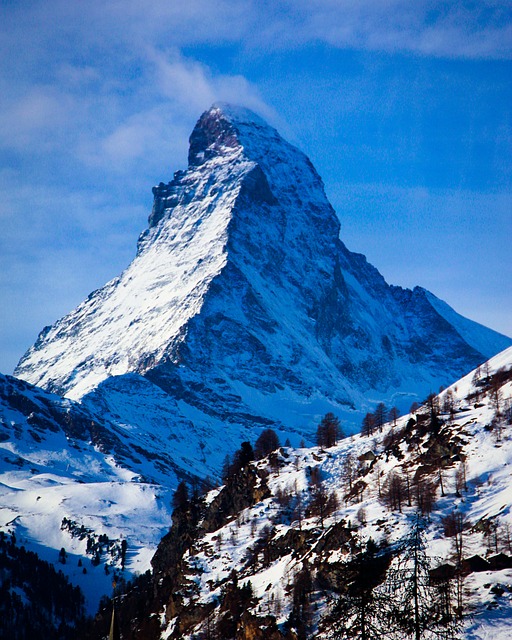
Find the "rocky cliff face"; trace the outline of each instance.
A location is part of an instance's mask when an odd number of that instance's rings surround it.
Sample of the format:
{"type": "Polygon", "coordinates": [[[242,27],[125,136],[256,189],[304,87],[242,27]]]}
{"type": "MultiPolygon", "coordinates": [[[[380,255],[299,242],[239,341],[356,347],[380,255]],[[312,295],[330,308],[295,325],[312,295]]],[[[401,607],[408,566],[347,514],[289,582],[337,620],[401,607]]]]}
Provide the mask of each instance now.
{"type": "Polygon", "coordinates": [[[331,409],[360,424],[359,410],[382,398],[407,408],[413,399],[450,382],[511,343],[509,339],[463,318],[420,287],[410,291],[390,286],[362,255],[351,253],[340,240],[340,223],[326,197],[322,182],[308,158],[252,112],[222,104],[202,114],[190,138],[189,169],[176,172],[172,181],[155,187],[149,228],[140,236],[136,258],[120,276],[89,296],[79,307],[45,331],[16,367],[16,375],[40,386],[110,412],[144,430],[148,415],[166,411],[166,425],[178,441],[188,429],[208,454],[220,453],[226,441],[234,448],[246,436],[245,430],[273,424],[307,435],[321,414],[331,409]],[[144,411],[137,407],[134,378],[144,385],[144,411]],[[218,430],[223,428],[226,440],[219,447],[218,430]]]}

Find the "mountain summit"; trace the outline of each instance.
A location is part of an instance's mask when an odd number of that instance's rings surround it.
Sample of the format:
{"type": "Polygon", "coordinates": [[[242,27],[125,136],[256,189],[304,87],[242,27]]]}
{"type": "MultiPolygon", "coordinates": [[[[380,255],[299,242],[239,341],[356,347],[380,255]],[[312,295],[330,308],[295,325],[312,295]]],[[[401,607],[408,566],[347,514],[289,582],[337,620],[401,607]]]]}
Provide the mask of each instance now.
{"type": "Polygon", "coordinates": [[[154,202],[147,230],[140,235],[136,257],[126,270],[53,325],[44,329],[18,365],[15,375],[50,391],[102,407],[125,422],[142,426],[149,411],[165,405],[166,420],[195,429],[198,440],[220,450],[219,427],[236,442],[246,429],[280,424],[307,435],[322,412],[367,410],[373,401],[386,400],[407,407],[413,399],[452,381],[512,343],[510,339],[466,319],[424,289],[407,290],[389,285],[363,255],[350,252],[340,240],[340,222],[326,197],[323,182],[308,158],[256,115],[246,109],[217,104],[201,116],[190,137],[189,169],[176,172],[171,182],[153,188],[154,202]],[[126,401],[135,387],[144,389],[144,403],[126,401]]]}

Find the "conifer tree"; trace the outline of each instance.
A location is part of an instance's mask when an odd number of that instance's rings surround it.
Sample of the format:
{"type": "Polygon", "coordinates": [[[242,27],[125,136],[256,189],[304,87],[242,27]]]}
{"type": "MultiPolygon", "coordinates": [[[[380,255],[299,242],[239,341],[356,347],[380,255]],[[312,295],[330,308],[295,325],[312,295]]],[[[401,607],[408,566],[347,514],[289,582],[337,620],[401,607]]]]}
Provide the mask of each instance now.
{"type": "Polygon", "coordinates": [[[185,481],[181,481],[178,486],[173,496],[172,504],[174,509],[183,509],[188,505],[189,501],[189,497],[187,485],[185,481]]]}
{"type": "Polygon", "coordinates": [[[451,598],[451,585],[448,579],[434,581],[431,576],[431,560],[427,554],[423,538],[424,521],[418,514],[407,538],[403,542],[401,552],[389,571],[383,587],[390,595],[390,606],[388,610],[389,627],[394,628],[396,637],[409,638],[416,640],[433,640],[439,638],[450,640],[458,637],[459,623],[456,618],[454,604],[451,598]]]}
{"type": "Polygon", "coordinates": [[[316,441],[318,446],[329,448],[335,446],[339,438],[342,437],[342,433],[340,420],[331,411],[322,418],[322,420],[318,426],[316,436],[316,441]]]}
{"type": "Polygon", "coordinates": [[[279,448],[280,444],[279,439],[275,431],[269,428],[262,431],[255,443],[254,450],[255,459],[260,459],[268,455],[279,448]]]}
{"type": "Polygon", "coordinates": [[[386,612],[388,605],[388,599],[387,594],[379,592],[376,588],[383,579],[389,559],[386,555],[378,555],[376,546],[371,538],[363,550],[347,565],[345,578],[347,585],[346,592],[339,597],[326,620],[332,631],[331,637],[336,640],[371,640],[384,637],[384,630],[387,629],[386,612]]]}

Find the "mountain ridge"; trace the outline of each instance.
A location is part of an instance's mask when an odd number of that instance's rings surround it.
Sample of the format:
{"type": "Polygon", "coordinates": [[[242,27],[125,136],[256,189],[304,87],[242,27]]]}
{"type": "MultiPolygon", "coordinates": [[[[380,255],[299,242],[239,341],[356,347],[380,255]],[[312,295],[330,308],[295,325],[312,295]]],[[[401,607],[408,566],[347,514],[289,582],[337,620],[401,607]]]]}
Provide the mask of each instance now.
{"type": "Polygon", "coordinates": [[[157,185],[148,229],[139,237],[137,256],[127,269],[50,328],[45,330],[14,371],[16,375],[49,390],[92,404],[102,382],[137,372],[169,394],[170,403],[177,403],[176,417],[208,426],[212,418],[239,423],[241,427],[262,424],[286,425],[307,435],[320,414],[334,408],[355,425],[370,404],[393,395],[404,406],[464,373],[511,343],[510,339],[466,320],[466,333],[471,333],[471,345],[454,327],[465,324],[453,310],[447,311],[422,289],[407,290],[390,286],[364,256],[350,252],[339,238],[340,222],[326,197],[321,179],[306,155],[281,138],[278,132],[248,110],[218,104],[202,115],[190,137],[189,169],[176,172],[171,183],[157,185]]]}
{"type": "MultiPolygon", "coordinates": [[[[512,404],[512,348],[508,348],[412,412],[366,433],[310,448],[282,447],[224,473],[223,484],[202,497],[182,492],[175,504],[172,525],[151,560],[152,573],[120,598],[124,634],[142,638],[192,639],[197,637],[286,640],[342,640],[360,637],[363,622],[373,635],[404,640],[420,628],[422,638],[509,639],[512,626],[512,561],[510,487],[512,404]]],[[[105,606],[96,619],[94,628],[98,638],[108,627],[110,608],[105,606]]]]}

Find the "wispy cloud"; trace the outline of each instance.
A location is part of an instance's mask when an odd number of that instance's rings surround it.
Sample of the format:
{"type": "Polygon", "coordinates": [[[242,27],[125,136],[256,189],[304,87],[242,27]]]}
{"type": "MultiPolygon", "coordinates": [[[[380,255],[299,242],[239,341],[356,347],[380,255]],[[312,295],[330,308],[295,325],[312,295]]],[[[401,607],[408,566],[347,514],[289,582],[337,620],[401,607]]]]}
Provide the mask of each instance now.
{"type": "Polygon", "coordinates": [[[298,42],[321,41],[337,47],[389,52],[407,52],[426,56],[473,59],[510,59],[512,55],[512,7],[508,1],[482,0],[476,3],[466,0],[450,3],[444,1],[420,0],[358,0],[284,0],[295,27],[285,39],[298,42]]]}
{"type": "Polygon", "coordinates": [[[141,58],[143,71],[134,94],[128,99],[123,95],[110,94],[115,109],[120,113],[122,101],[124,109],[114,126],[84,140],[80,148],[80,156],[85,162],[106,166],[112,169],[125,170],[129,164],[144,158],[152,158],[167,164],[170,158],[185,158],[188,137],[193,122],[206,107],[219,100],[244,104],[267,116],[274,117],[272,110],[267,106],[253,85],[241,75],[213,74],[208,67],[194,60],[188,59],[175,50],[166,52],[147,46],[141,58]]]}
{"type": "Polygon", "coordinates": [[[36,1],[24,7],[6,3],[0,13],[5,26],[0,37],[0,54],[4,61],[0,75],[0,145],[18,150],[24,147],[47,149],[66,141],[70,151],[81,146],[78,157],[116,163],[143,156],[153,141],[152,131],[178,127],[177,134],[190,125],[190,112],[195,117],[215,100],[239,101],[271,118],[275,116],[245,77],[215,72],[180,52],[184,48],[207,43],[232,43],[257,48],[292,48],[319,41],[335,47],[411,53],[427,56],[483,59],[510,59],[512,55],[512,8],[508,0],[481,0],[477,3],[464,0],[454,3],[425,0],[282,0],[264,4],[251,0],[194,0],[186,4],[157,0],[149,4],[140,0],[105,2],[94,0],[79,8],[63,0],[36,1]],[[90,145],[96,146],[94,154],[79,137],[85,131],[90,145]],[[166,111],[160,108],[165,99],[166,111]]]}
{"type": "MultiPolygon", "coordinates": [[[[237,55],[246,71],[254,57],[263,60],[276,49],[308,52],[309,44],[325,43],[328,47],[458,59],[512,60],[512,10],[509,0],[441,2],[434,0],[221,0],[189,0],[186,4],[167,0],[94,0],[78,5],[68,0],[33,0],[0,4],[0,162],[12,169],[0,176],[1,268],[1,300],[11,299],[11,318],[4,322],[0,335],[14,335],[20,322],[14,308],[31,306],[33,333],[58,313],[69,310],[79,298],[119,269],[134,252],[134,235],[143,227],[151,196],[147,185],[170,178],[172,171],[185,166],[188,134],[201,111],[217,100],[241,103],[260,113],[286,134],[290,133],[264,99],[273,93],[261,91],[237,68],[237,55]],[[231,51],[232,63],[207,66],[199,51],[225,46],[231,51]]],[[[361,77],[353,77],[355,91],[362,91],[361,99],[354,100],[354,113],[368,96],[361,77]]],[[[261,65],[273,83],[280,73],[261,65]]],[[[510,140],[508,128],[500,136],[502,146],[510,140]]],[[[344,109],[350,107],[350,92],[344,94],[344,109]]],[[[381,99],[393,102],[392,91],[381,99]]],[[[307,86],[301,96],[309,99],[307,86]]],[[[300,66],[292,72],[300,76],[300,66]]]]}
{"type": "Polygon", "coordinates": [[[214,74],[207,66],[197,61],[186,58],[177,51],[170,54],[153,48],[148,50],[147,59],[154,67],[154,75],[160,94],[173,103],[195,111],[202,109],[216,101],[237,102],[255,110],[270,118],[277,116],[263,100],[257,88],[241,75],[214,74]]]}

